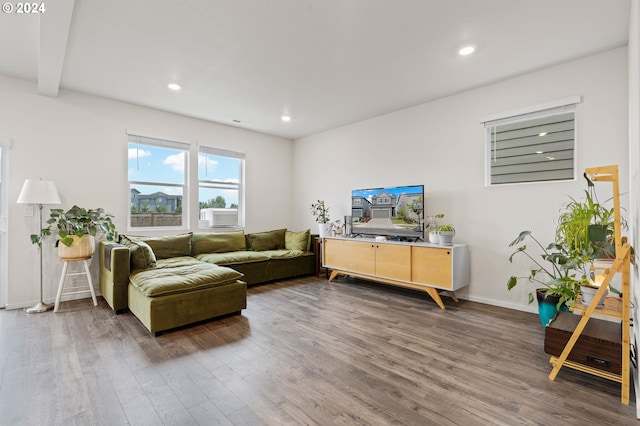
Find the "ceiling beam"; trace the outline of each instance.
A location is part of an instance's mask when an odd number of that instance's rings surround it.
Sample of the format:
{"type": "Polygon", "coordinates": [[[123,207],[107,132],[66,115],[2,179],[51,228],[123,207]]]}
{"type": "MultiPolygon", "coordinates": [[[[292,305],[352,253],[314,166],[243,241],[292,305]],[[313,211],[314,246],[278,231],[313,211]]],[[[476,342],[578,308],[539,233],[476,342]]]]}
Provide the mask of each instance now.
{"type": "Polygon", "coordinates": [[[55,97],[59,90],[62,72],[75,0],[57,0],[56,2],[46,3],[47,10],[40,14],[40,30],[38,60],[38,92],[43,95],[55,97]]]}

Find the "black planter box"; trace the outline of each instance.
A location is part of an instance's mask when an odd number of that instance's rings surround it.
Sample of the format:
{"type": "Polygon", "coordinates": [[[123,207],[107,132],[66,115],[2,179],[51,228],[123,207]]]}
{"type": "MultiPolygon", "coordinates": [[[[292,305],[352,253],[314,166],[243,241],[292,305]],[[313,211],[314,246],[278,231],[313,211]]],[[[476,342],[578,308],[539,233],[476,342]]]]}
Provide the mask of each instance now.
{"type": "MultiPolygon", "coordinates": [[[[568,360],[592,367],[601,370],[616,374],[621,374],[622,366],[622,330],[621,323],[602,320],[591,317],[569,355],[568,360]]],[[[557,316],[545,329],[545,336],[544,349],[545,353],[558,357],[560,356],[582,316],[566,312],[559,312],[557,316]]]]}

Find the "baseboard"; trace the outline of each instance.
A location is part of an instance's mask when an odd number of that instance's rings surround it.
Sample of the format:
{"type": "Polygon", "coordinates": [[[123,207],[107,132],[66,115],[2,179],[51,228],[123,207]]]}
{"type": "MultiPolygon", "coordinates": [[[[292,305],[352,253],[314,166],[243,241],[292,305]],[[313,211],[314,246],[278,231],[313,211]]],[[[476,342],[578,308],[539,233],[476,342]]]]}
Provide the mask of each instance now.
{"type": "Polygon", "coordinates": [[[505,308],[515,310],[533,313],[537,313],[537,305],[534,303],[524,306],[519,304],[515,304],[493,300],[493,299],[482,298],[473,296],[467,296],[465,297],[460,297],[460,299],[463,299],[484,304],[505,308]]]}

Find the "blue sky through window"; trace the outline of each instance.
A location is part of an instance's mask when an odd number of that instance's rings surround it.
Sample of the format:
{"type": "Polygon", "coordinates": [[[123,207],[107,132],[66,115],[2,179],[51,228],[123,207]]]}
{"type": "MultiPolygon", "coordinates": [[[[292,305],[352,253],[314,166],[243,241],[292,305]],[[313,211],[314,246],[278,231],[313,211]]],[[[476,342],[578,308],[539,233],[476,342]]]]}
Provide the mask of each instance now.
{"type": "MultiPolygon", "coordinates": [[[[144,194],[150,194],[156,192],[163,192],[170,195],[182,195],[182,187],[172,186],[162,184],[174,184],[183,185],[185,181],[185,156],[188,152],[177,149],[132,143],[128,144],[128,181],[155,183],[159,185],[151,185],[133,184],[132,187],[144,194]]],[[[224,197],[227,207],[238,204],[238,191],[237,186],[240,180],[240,163],[239,159],[208,154],[200,152],[198,156],[199,201],[205,202],[218,196],[224,197]]]]}

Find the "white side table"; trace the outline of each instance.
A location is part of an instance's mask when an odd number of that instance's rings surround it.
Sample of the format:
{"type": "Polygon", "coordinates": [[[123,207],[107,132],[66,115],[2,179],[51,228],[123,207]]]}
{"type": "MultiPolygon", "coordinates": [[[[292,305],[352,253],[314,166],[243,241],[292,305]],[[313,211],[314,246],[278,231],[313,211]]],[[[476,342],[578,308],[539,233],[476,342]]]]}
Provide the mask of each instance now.
{"type": "Polygon", "coordinates": [[[81,258],[63,258],[61,259],[64,263],[58,289],[54,308],[54,312],[58,311],[61,296],[75,294],[83,293],[90,291],[93,301],[94,306],[97,306],[97,302],[89,267],[88,261],[92,257],[83,257],[81,258]],[[86,285],[79,285],[67,288],[67,291],[64,291],[64,285],[67,276],[72,276],[74,275],[86,275],[88,283],[88,289],[86,285]],[[83,262],[84,272],[67,273],[69,262],[79,262],[79,261],[83,262]]]}

